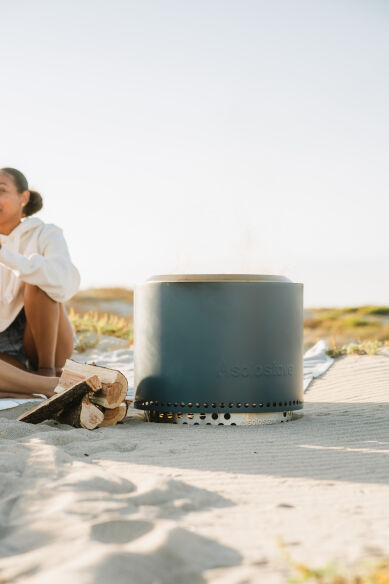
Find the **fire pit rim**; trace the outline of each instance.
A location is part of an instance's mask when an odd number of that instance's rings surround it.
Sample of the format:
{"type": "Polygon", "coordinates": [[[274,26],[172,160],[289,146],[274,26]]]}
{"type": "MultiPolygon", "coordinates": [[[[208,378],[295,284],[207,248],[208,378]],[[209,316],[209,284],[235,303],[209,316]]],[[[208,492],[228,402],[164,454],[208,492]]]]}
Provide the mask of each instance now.
{"type": "Polygon", "coordinates": [[[165,274],[163,275],[155,275],[145,280],[145,283],[155,283],[172,282],[176,283],[189,282],[271,282],[275,282],[296,283],[285,276],[272,274],[165,274]]]}

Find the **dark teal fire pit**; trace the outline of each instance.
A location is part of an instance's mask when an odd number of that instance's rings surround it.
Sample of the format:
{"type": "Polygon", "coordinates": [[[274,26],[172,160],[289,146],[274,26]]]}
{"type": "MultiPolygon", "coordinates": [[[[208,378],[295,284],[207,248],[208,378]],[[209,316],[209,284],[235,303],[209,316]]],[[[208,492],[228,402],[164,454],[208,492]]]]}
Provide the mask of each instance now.
{"type": "Polygon", "coordinates": [[[292,417],[292,412],[303,408],[303,284],[292,282],[283,276],[267,275],[218,275],[187,275],[155,276],[136,288],[134,301],[135,373],[135,407],[148,411],[149,420],[223,424],[246,423],[253,424],[287,420],[292,417]]]}

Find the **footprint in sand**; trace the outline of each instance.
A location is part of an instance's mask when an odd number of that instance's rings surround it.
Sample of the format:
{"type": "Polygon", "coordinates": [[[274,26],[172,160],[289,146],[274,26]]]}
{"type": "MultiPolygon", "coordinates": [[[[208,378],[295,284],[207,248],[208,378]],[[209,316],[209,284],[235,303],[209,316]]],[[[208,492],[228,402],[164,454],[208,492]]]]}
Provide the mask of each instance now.
{"type": "Polygon", "coordinates": [[[242,562],[242,557],[239,552],[216,541],[190,532],[182,528],[173,528],[159,546],[155,546],[153,542],[149,541],[149,548],[142,553],[127,552],[115,553],[105,556],[103,560],[94,566],[90,581],[96,584],[105,584],[110,581],[133,582],[140,584],[149,584],[153,582],[160,584],[180,584],[184,583],[201,584],[210,581],[203,576],[205,571],[223,567],[236,566],[242,562]]]}
{"type": "Polygon", "coordinates": [[[91,531],[91,538],[102,543],[109,544],[124,544],[140,537],[152,530],[154,526],[153,523],[147,521],[133,520],[114,520],[98,523],[92,526],[91,531]]]}
{"type": "Polygon", "coordinates": [[[229,507],[233,505],[231,501],[216,493],[211,492],[205,489],[195,487],[184,482],[171,479],[158,482],[155,487],[146,492],[130,497],[128,500],[129,505],[138,507],[143,506],[154,508],[156,517],[172,519],[187,513],[203,510],[216,507],[229,507]]]}

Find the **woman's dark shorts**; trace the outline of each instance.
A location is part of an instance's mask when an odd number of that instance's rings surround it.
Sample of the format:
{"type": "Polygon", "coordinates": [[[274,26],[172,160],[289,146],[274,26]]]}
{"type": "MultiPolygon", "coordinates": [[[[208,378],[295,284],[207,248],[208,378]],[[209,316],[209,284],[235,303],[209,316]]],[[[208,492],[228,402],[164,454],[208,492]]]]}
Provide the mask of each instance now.
{"type": "Polygon", "coordinates": [[[0,353],[4,353],[15,358],[27,368],[29,368],[29,365],[26,353],[24,347],[24,333],[26,322],[24,308],[21,310],[13,322],[9,325],[7,329],[0,333],[0,353]]]}

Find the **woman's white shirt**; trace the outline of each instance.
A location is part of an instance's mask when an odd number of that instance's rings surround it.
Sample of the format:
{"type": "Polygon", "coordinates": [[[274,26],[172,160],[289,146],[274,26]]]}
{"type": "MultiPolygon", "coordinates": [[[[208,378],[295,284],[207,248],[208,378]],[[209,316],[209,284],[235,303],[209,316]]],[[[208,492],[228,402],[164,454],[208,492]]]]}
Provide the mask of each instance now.
{"type": "Polygon", "coordinates": [[[23,296],[24,283],[36,285],[55,301],[62,303],[68,300],[78,291],[80,284],[80,275],[77,269],[72,263],[67,245],[61,229],[53,224],[46,224],[37,217],[27,217],[7,235],[0,234],[0,332],[4,331],[13,321],[24,305],[23,296]]]}

